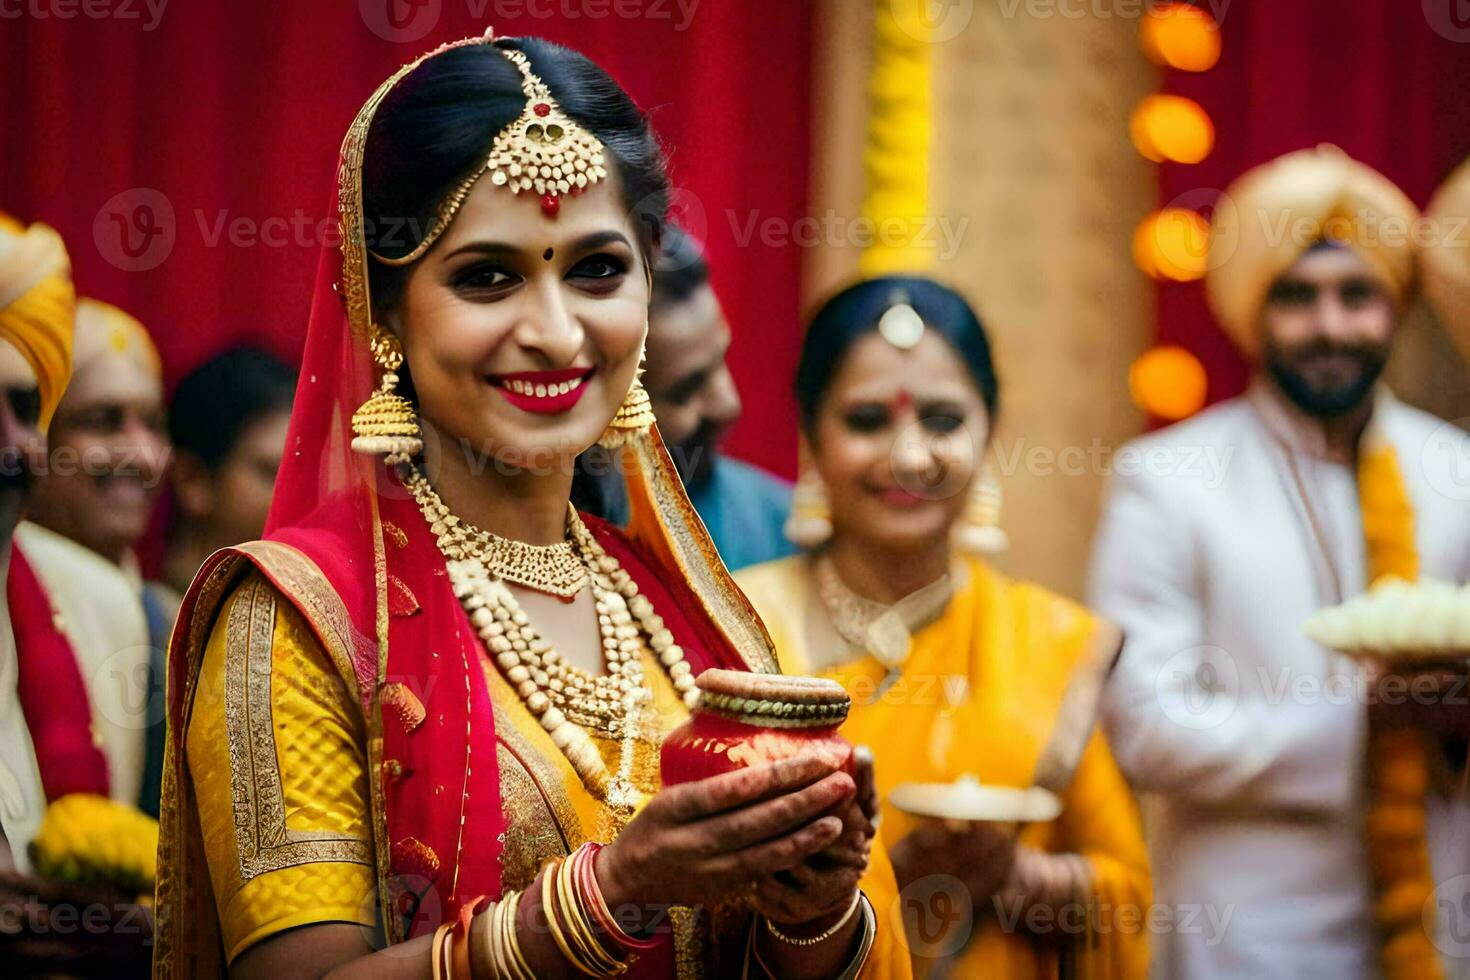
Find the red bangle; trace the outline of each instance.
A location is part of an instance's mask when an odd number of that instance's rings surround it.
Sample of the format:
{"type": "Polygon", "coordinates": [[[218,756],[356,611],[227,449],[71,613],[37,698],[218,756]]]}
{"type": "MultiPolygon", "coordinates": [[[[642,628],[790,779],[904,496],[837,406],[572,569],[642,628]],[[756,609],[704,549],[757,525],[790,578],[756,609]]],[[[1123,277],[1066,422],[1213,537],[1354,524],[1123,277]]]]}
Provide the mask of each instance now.
{"type": "Polygon", "coordinates": [[[488,896],[481,896],[462,906],[450,936],[452,975],[457,980],[467,980],[473,976],[469,948],[469,934],[474,917],[486,908],[490,903],[488,896]]]}
{"type": "Polygon", "coordinates": [[[587,909],[595,922],[612,941],[629,950],[644,951],[653,949],[661,944],[658,938],[638,939],[628,934],[617,924],[608,908],[597,881],[595,871],[595,858],[604,845],[588,841],[573,855],[575,878],[583,907],[587,909]]]}

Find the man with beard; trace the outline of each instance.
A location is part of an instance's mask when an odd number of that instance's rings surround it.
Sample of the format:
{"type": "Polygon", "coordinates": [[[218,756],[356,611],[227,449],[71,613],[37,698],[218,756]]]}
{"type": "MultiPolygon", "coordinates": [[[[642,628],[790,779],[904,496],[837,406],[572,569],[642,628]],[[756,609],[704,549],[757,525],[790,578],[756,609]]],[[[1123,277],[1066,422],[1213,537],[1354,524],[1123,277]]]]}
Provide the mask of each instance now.
{"type": "Polygon", "coordinates": [[[681,230],[670,225],[654,267],[645,382],[662,435],[693,503],[728,568],[732,570],[791,554],[792,547],[781,531],[791,504],[791,489],[787,484],[753,466],[719,453],[719,439],[741,414],[741,402],[725,359],[731,332],[713,288],[701,245],[681,230]]]}
{"type": "MultiPolygon", "coordinates": [[[[1243,175],[1217,205],[1206,286],[1217,319],[1258,366],[1248,393],[1130,445],[1119,456],[1142,464],[1114,474],[1090,569],[1090,602],[1123,626],[1129,638],[1110,685],[1105,716],[1115,756],[1141,796],[1158,898],[1173,913],[1175,928],[1155,938],[1156,975],[1168,977],[1435,976],[1454,945],[1441,923],[1431,935],[1436,885],[1470,873],[1464,830],[1470,811],[1448,786],[1410,787],[1414,802],[1385,820],[1373,792],[1409,771],[1372,751],[1374,731],[1437,723],[1433,705],[1384,703],[1354,661],[1309,641],[1301,627],[1312,612],[1357,594],[1385,570],[1391,529],[1422,576],[1462,582],[1470,577],[1470,507],[1436,488],[1456,485],[1454,466],[1470,452],[1464,433],[1395,400],[1379,381],[1398,324],[1415,296],[1421,256],[1413,240],[1418,212],[1394,184],[1326,145],[1289,155],[1243,175]],[[1225,923],[1219,930],[1183,927],[1190,912],[1225,923]]],[[[1444,772],[1444,733],[1424,731],[1431,769],[1444,772]]]]}
{"type": "Polygon", "coordinates": [[[112,798],[157,814],[163,748],[163,655],[177,602],[143,583],[132,548],[145,532],[161,483],[169,449],[165,426],[161,363],[151,339],[138,321],[110,304],[83,298],[77,301],[73,375],[49,429],[49,450],[15,538],[59,612],[87,682],[95,731],[108,760],[112,798]]]}

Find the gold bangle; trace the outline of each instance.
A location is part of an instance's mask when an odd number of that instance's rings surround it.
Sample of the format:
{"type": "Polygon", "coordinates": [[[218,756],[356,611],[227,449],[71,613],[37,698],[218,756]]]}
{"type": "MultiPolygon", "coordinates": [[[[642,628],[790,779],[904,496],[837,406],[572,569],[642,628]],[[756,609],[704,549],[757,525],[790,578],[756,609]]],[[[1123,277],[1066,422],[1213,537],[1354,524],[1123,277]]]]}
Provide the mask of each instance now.
{"type": "Polygon", "coordinates": [[[471,924],[468,937],[471,977],[491,976],[500,977],[500,970],[494,956],[494,942],[496,915],[501,903],[492,903],[489,907],[476,916],[471,924]]]}
{"type": "Polygon", "coordinates": [[[453,926],[452,922],[443,924],[435,930],[431,944],[431,967],[434,980],[451,980],[444,957],[444,951],[449,933],[453,926]]]}
{"type": "Polygon", "coordinates": [[[597,938],[595,929],[586,910],[582,907],[575,881],[576,862],[581,859],[575,854],[557,868],[557,899],[573,941],[579,948],[588,964],[601,976],[617,976],[627,971],[627,965],[610,954],[597,938]]]}
{"type": "Polygon", "coordinates": [[[792,937],[781,932],[768,918],[762,917],[767,931],[775,938],[785,943],[796,946],[811,946],[829,940],[844,928],[852,918],[862,900],[862,894],[860,890],[855,893],[851,903],[846,911],[839,921],[818,935],[810,937],[792,937]]]}
{"type": "Polygon", "coordinates": [[[507,907],[504,914],[502,927],[504,946],[508,953],[507,962],[507,973],[515,980],[536,980],[535,975],[519,946],[518,929],[519,906],[523,897],[521,892],[512,892],[506,903],[507,907]]]}
{"type": "Polygon", "coordinates": [[[595,977],[599,975],[596,971],[590,968],[575,954],[561,928],[556,911],[555,882],[562,862],[558,861],[554,866],[548,866],[541,878],[542,882],[541,904],[543,913],[547,920],[548,929],[555,943],[565,959],[582,974],[595,977]]]}

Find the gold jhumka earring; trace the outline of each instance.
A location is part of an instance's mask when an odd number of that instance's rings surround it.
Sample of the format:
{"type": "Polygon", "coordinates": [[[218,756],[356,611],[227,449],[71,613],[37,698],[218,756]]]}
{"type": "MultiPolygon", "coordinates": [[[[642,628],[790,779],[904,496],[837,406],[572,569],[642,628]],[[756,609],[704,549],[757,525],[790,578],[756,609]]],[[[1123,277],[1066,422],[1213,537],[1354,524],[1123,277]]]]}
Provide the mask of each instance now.
{"type": "Polygon", "coordinates": [[[791,511],[783,527],[783,533],[791,543],[809,550],[818,548],[829,540],[833,532],[830,507],[825,488],[820,476],[815,469],[809,467],[801,473],[793,492],[791,511]]]}
{"type": "Polygon", "coordinates": [[[379,387],[353,415],[351,422],[354,433],[351,448],[357,452],[370,455],[385,454],[389,465],[407,461],[422,452],[423,445],[415,408],[410,401],[395,390],[400,380],[397,372],[403,363],[403,353],[398,337],[375,323],[369,344],[374,361],[384,372],[379,387]]]}
{"type": "Polygon", "coordinates": [[[621,447],[634,435],[647,430],[656,421],[649,396],[641,381],[643,359],[640,355],[640,364],[634,379],[615,415],[597,441],[598,445],[606,449],[615,449],[621,447]]]}
{"type": "Polygon", "coordinates": [[[1003,497],[1001,487],[988,466],[984,466],[976,480],[964,513],[955,532],[955,542],[962,550],[978,555],[993,555],[1005,551],[1009,544],[1008,535],[999,525],[1003,497]]]}

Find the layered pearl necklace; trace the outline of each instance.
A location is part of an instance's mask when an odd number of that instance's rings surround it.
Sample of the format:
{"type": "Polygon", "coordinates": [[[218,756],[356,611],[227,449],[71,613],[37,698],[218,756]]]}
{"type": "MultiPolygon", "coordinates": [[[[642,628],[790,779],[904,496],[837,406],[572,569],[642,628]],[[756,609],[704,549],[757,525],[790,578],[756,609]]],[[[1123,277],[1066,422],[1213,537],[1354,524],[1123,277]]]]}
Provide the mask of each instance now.
{"type": "MultiPolygon", "coordinates": [[[[433,531],[446,562],[452,588],[497,666],[584,783],[616,810],[630,813],[642,797],[630,780],[633,743],[638,738],[643,709],[653,696],[645,685],[641,653],[646,648],[655,652],[685,704],[692,708],[700,695],[681,647],[634,580],[601,545],[569,505],[568,540],[560,545],[575,558],[579,575],[560,564],[555,578],[563,584],[579,578],[592,589],[607,672],[596,676],[567,663],[533,627],[506,582],[535,587],[526,580],[546,581],[546,565],[527,569],[523,561],[541,562],[548,549],[507,540],[454,518],[417,466],[408,468],[403,479],[433,531]],[[616,776],[610,773],[588,731],[623,741],[621,768],[616,776]]],[[[565,595],[560,590],[541,589],[555,595],[565,595]]]]}

